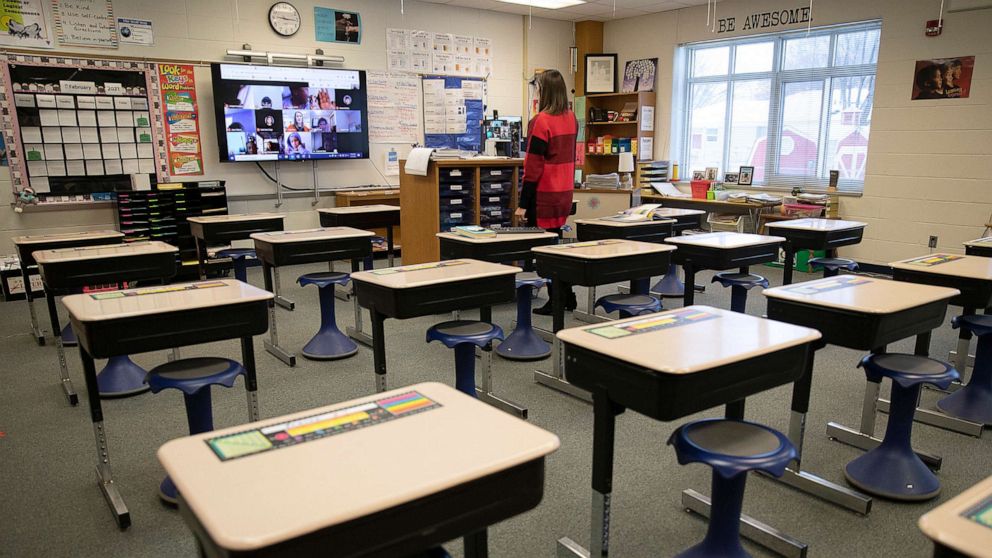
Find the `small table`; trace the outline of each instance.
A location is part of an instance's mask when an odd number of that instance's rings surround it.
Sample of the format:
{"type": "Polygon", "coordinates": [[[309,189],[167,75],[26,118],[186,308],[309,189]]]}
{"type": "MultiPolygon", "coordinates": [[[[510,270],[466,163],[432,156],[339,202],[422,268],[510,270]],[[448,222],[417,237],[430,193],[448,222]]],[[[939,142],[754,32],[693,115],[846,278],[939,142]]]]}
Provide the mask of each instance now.
{"type": "Polygon", "coordinates": [[[370,205],[363,205],[318,209],[321,227],[341,226],[361,229],[386,228],[387,254],[389,268],[394,266],[394,227],[400,225],[400,216],[401,208],[397,206],[381,204],[374,204],[370,205]]]}
{"type": "MultiPolygon", "coordinates": [[[[565,297],[563,284],[591,286],[648,278],[657,272],[668,267],[674,248],[668,245],[619,239],[607,239],[597,241],[581,242],[533,248],[538,275],[551,279],[552,332],[556,334],[564,328],[565,297]]],[[[535,370],[534,379],[538,383],[584,400],[590,401],[588,393],[572,385],[565,377],[559,338],[555,337],[552,344],[552,373],[535,370]]]]}
{"type": "Polygon", "coordinates": [[[992,557],[992,477],[989,477],[949,500],[922,516],[918,522],[919,529],[935,543],[934,558],[955,556],[992,557]]]}
{"type": "Polygon", "coordinates": [[[556,435],[489,407],[439,383],[421,383],[380,394],[249,424],[170,441],[159,449],[158,458],[179,489],[179,511],[206,556],[311,556],[332,554],[343,556],[403,556],[430,548],[457,537],[464,537],[466,557],[482,558],[488,556],[487,527],[536,507],[543,497],[545,458],[560,446],[556,435]]]}
{"type": "MultiPolygon", "coordinates": [[[[913,336],[929,336],[930,331],[942,324],[949,299],[955,295],[956,290],[850,275],[843,275],[763,290],[768,302],[768,318],[818,329],[823,335],[822,342],[813,348],[819,349],[828,344],[857,350],[882,351],[888,344],[913,336]]],[[[872,501],[870,497],[802,470],[802,454],[806,416],[809,406],[814,359],[811,353],[803,376],[794,384],[788,435],[797,450],[798,457],[781,478],[783,483],[861,514],[868,514],[872,501]]],[[[832,422],[828,426],[828,436],[844,443],[867,450],[877,446],[881,441],[874,437],[875,419],[875,403],[879,389],[879,383],[868,383],[864,401],[860,431],[832,422]]],[[[920,452],[920,457],[933,466],[939,466],[940,458],[920,452]]]]}
{"type": "Polygon", "coordinates": [[[730,232],[715,232],[695,235],[687,235],[666,239],[667,242],[679,247],[672,260],[682,265],[685,273],[684,306],[689,306],[694,303],[695,285],[695,275],[697,271],[708,269],[719,271],[736,268],[742,273],[747,274],[749,266],[778,260],[778,247],[787,239],[782,237],[730,232]]]}
{"type": "MultiPolygon", "coordinates": [[[[85,287],[142,280],[153,280],[164,281],[176,274],[178,248],[160,241],[150,241],[125,244],[97,245],[36,251],[32,253],[32,257],[39,267],[39,271],[47,293],[46,300],[59,360],[60,382],[65,396],[70,405],[77,405],[78,399],[68,375],[68,370],[55,298],[60,294],[64,295],[76,292],[85,287]]],[[[139,389],[135,394],[146,389],[139,389]]]]}
{"type": "Polygon", "coordinates": [[[25,286],[25,293],[30,315],[32,333],[39,346],[43,346],[45,342],[45,336],[39,325],[34,304],[34,297],[30,280],[30,267],[37,265],[32,256],[32,252],[62,248],[110,244],[123,242],[124,237],[123,233],[111,230],[98,230],[85,232],[44,235],[30,235],[14,237],[12,240],[16,248],[23,282],[25,286]]]}
{"type": "Polygon", "coordinates": [[[799,219],[770,222],[765,225],[771,232],[787,239],[783,246],[784,256],[783,285],[792,284],[794,265],[794,258],[797,251],[801,249],[834,251],[837,247],[860,244],[866,223],[852,221],[812,218],[799,219]]]}
{"type": "Polygon", "coordinates": [[[127,528],[131,523],[129,511],[112,476],[106,429],[96,380],[95,359],[240,338],[250,421],[258,420],[257,383],[252,336],[264,333],[267,327],[267,306],[273,294],[235,280],[224,279],[101,293],[70,295],[63,300],[79,338],[79,348],[98,453],[97,468],[98,484],[121,530],[127,528]]]}
{"type": "MultiPolygon", "coordinates": [[[[337,260],[351,260],[352,272],[357,271],[360,262],[371,255],[371,245],[370,238],[374,233],[349,227],[334,227],[289,231],[255,233],[251,235],[255,245],[256,256],[262,261],[265,289],[274,293],[275,274],[278,267],[320,262],[331,262],[337,260]]],[[[284,363],[292,367],[296,365],[296,354],[288,351],[279,345],[275,309],[275,305],[271,304],[269,310],[269,329],[270,337],[264,344],[266,350],[284,363]]]]}
{"type": "Polygon", "coordinates": [[[992,236],[990,236],[965,242],[964,244],[967,255],[971,255],[987,257],[992,257],[992,236]]]}
{"type": "Polygon", "coordinates": [[[511,301],[515,295],[515,275],[522,270],[516,267],[468,259],[451,260],[357,272],[351,276],[359,304],[369,310],[372,327],[374,369],[376,380],[376,391],[383,392],[387,390],[387,372],[385,351],[384,322],[386,318],[405,319],[479,307],[481,315],[491,311],[491,305],[511,301]]]}
{"type": "MultiPolygon", "coordinates": [[[[205,261],[207,254],[207,247],[210,243],[227,244],[237,240],[248,240],[254,233],[280,231],[284,230],[284,221],[285,215],[274,213],[256,213],[254,214],[236,214],[209,216],[189,217],[190,230],[196,244],[198,263],[198,269],[200,280],[205,278],[205,261]]],[[[294,310],[295,304],[279,295],[280,285],[278,269],[275,274],[274,292],[276,297],[275,303],[288,310],[294,310]]]]}
{"type": "Polygon", "coordinates": [[[749,201],[737,202],[691,198],[661,196],[649,194],[641,196],[644,202],[661,203],[664,207],[701,210],[707,212],[748,215],[755,229],[751,232],[758,232],[758,217],[762,210],[778,207],[782,204],[781,200],[766,202],[749,201]]]}
{"type": "MultiPolygon", "coordinates": [[[[588,554],[570,538],[558,540],[559,556],[607,556],[609,542],[615,419],[628,408],[658,421],[671,421],[721,405],[727,405],[728,418],[743,418],[743,401],[749,396],[796,380],[801,376],[812,345],[820,338],[820,333],[812,329],[705,306],[693,306],[660,313],[565,330],[557,334],[564,348],[569,380],[576,386],[592,393],[594,409],[591,548],[588,554]]],[[[780,546],[768,539],[777,537],[767,527],[742,514],[743,534],[774,546],[781,553],[797,555],[806,545],[782,537],[780,546]],[[754,535],[754,530],[764,530],[764,537],[754,535]]],[[[692,490],[683,493],[683,506],[698,512],[708,509],[708,499],[692,490]]]]}

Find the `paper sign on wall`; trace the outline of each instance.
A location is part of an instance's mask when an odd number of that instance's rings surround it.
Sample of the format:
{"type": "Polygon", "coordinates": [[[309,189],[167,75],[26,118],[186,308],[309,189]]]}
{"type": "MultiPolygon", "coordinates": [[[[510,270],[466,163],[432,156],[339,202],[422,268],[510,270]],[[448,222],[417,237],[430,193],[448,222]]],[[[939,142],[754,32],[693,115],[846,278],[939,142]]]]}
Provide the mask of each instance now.
{"type": "Polygon", "coordinates": [[[121,43],[148,45],[154,45],[152,25],[151,20],[145,20],[122,18],[117,18],[117,27],[121,43]]]}
{"type": "Polygon", "coordinates": [[[159,77],[163,106],[165,113],[165,133],[169,173],[173,176],[203,175],[203,159],[201,150],[193,66],[180,64],[158,64],[159,77]]]}
{"type": "Polygon", "coordinates": [[[53,17],[55,25],[56,35],[60,44],[65,45],[78,45],[94,47],[118,48],[118,33],[111,0],[52,0],[53,17]]]}
{"type": "Polygon", "coordinates": [[[47,25],[44,9],[44,4],[42,0],[3,0],[0,4],[0,44],[8,46],[23,48],[54,48],[51,35],[47,25]]]}

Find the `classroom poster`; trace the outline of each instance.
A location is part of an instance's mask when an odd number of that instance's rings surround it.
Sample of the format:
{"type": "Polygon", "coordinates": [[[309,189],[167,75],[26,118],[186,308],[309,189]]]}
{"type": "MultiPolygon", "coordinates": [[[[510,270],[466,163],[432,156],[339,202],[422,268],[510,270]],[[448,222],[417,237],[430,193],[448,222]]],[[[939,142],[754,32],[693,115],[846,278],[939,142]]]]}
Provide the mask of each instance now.
{"type": "Polygon", "coordinates": [[[963,56],[959,57],[916,61],[911,100],[943,99],[952,98],[970,98],[970,92],[975,60],[975,56],[963,56]]]}
{"type": "Polygon", "coordinates": [[[321,7],[314,7],[315,37],[316,41],[356,44],[361,44],[361,20],[359,12],[353,12],[321,7]]]}
{"type": "Polygon", "coordinates": [[[387,28],[386,37],[387,69],[393,72],[431,73],[441,75],[491,77],[493,66],[493,51],[491,39],[471,36],[392,28],[387,28]]]}
{"type": "Polygon", "coordinates": [[[0,44],[17,48],[54,48],[45,15],[43,0],[3,0],[0,4],[0,44]]]}
{"type": "Polygon", "coordinates": [[[366,74],[369,127],[369,141],[373,143],[397,143],[412,144],[421,142],[420,127],[420,83],[416,76],[402,73],[394,73],[370,70],[366,74]]]}
{"type": "Polygon", "coordinates": [[[117,18],[117,27],[121,43],[126,43],[150,46],[154,44],[154,39],[152,21],[126,18],[117,18]]]}
{"type": "Polygon", "coordinates": [[[193,65],[181,64],[158,64],[160,88],[165,116],[165,133],[169,174],[173,176],[203,175],[203,162],[200,138],[193,65]]]}
{"type": "Polygon", "coordinates": [[[117,23],[113,13],[113,5],[111,0],[52,0],[53,17],[56,35],[61,45],[76,45],[94,47],[118,48],[118,34],[117,23]]]}
{"type": "Polygon", "coordinates": [[[473,152],[480,152],[481,132],[481,125],[485,103],[485,80],[445,76],[422,76],[425,143],[426,147],[458,149],[473,152]]]}

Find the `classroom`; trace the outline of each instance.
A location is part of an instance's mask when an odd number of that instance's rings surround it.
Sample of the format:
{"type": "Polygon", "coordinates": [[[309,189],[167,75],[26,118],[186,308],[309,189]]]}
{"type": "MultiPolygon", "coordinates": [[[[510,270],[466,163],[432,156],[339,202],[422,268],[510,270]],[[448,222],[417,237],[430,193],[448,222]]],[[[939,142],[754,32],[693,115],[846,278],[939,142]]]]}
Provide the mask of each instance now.
{"type": "Polygon", "coordinates": [[[0,556],[302,556],[425,558],[667,556],[691,558],[903,556],[992,558],[992,305],[992,58],[992,0],[10,0],[0,4],[0,197],[0,353],[0,556]]]}

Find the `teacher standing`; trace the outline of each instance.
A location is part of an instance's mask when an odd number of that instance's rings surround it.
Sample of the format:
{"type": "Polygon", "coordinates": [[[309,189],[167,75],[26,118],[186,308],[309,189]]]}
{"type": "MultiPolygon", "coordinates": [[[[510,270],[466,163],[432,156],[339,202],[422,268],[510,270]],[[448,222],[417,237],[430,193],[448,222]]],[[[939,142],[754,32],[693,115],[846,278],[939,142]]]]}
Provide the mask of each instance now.
{"type": "MultiPolygon", "coordinates": [[[[528,124],[528,136],[524,167],[523,182],[516,216],[525,217],[528,226],[538,227],[561,236],[561,228],[565,223],[571,209],[574,180],[577,123],[575,115],[569,108],[566,85],[559,71],[552,69],[543,72],[538,76],[539,112],[528,124]]],[[[575,295],[570,286],[566,300],[566,310],[574,310],[577,304],[575,295]]],[[[533,311],[538,314],[550,315],[551,311],[550,301],[544,306],[533,311]]]]}

